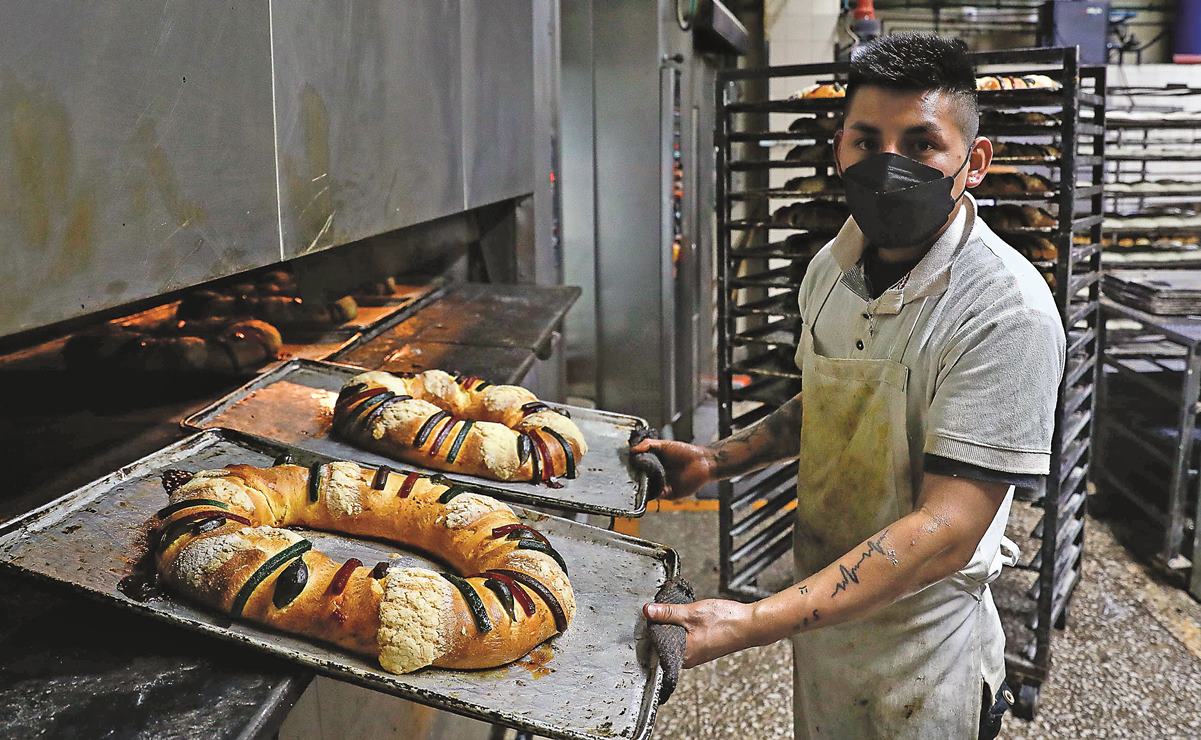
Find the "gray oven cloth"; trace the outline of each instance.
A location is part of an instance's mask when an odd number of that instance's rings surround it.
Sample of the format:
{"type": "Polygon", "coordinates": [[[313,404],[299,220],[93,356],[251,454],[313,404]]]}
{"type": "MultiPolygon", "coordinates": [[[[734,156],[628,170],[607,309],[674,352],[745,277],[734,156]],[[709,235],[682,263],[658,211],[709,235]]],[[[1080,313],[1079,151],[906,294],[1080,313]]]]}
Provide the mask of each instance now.
{"type": "MultiPolygon", "coordinates": [[[[654,500],[660,496],[666,484],[666,472],[661,460],[653,453],[648,452],[630,455],[630,464],[634,469],[645,474],[648,480],[648,489],[647,496],[649,500],[654,500]]],[[[631,447],[648,438],[653,438],[657,436],[654,430],[649,428],[636,428],[630,433],[629,442],[631,447]]]]}
{"type": "MultiPolygon", "coordinates": [[[[675,690],[682,667],[686,642],[686,632],[683,626],[651,623],[648,628],[663,672],[663,677],[659,698],[659,704],[665,703],[675,690]]],[[[666,472],[660,459],[653,452],[631,455],[630,465],[648,476],[648,499],[654,499],[661,495],[666,483],[666,472]]],[[[676,604],[687,604],[695,601],[695,595],[692,587],[682,576],[676,576],[666,581],[657,593],[655,601],[659,603],[676,604]]],[[[629,444],[633,446],[648,438],[657,436],[652,428],[636,428],[631,432],[629,444]]]]}
{"type": "MultiPolygon", "coordinates": [[[[682,667],[686,642],[686,631],[682,626],[652,623],[649,627],[650,633],[663,673],[663,678],[658,702],[663,705],[670,697],[676,688],[682,667]]],[[[682,576],[675,576],[664,583],[658,592],[655,599],[657,603],[678,604],[687,604],[695,601],[695,595],[692,587],[682,576]]]]}

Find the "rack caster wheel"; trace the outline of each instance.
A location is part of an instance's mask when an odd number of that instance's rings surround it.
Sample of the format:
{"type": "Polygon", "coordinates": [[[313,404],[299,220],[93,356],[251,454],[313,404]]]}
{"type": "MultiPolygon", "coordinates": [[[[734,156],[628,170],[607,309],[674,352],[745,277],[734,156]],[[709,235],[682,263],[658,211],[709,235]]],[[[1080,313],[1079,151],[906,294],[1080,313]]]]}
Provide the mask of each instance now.
{"type": "Polygon", "coordinates": [[[1032,684],[1023,684],[1019,689],[1013,709],[1014,715],[1028,721],[1033,719],[1037,711],[1037,707],[1039,699],[1040,686],[1032,684]]]}

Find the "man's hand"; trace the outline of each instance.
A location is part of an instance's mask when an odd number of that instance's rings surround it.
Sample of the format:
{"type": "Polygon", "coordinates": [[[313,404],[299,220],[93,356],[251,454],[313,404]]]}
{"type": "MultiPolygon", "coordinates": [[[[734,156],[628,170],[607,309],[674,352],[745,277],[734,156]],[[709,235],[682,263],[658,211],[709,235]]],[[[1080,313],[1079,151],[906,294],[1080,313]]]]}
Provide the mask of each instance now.
{"type": "Polygon", "coordinates": [[[650,452],[656,455],[663,464],[667,479],[662,498],[677,499],[693,495],[705,484],[751,471],[798,456],[802,413],[802,398],[799,394],[757,423],[706,447],[674,441],[648,439],[630,448],[633,454],[650,452]]]}
{"type": "Polygon", "coordinates": [[[753,607],[736,601],[709,599],[687,604],[672,604],[652,603],[644,605],[644,614],[649,621],[683,626],[687,634],[683,668],[691,668],[711,661],[728,654],[757,645],[753,640],[753,607]]]}
{"type": "Polygon", "coordinates": [[[665,487],[661,494],[662,499],[676,499],[691,496],[707,483],[714,481],[715,456],[713,451],[708,448],[676,441],[646,439],[631,448],[631,453],[637,454],[648,452],[655,454],[663,464],[667,478],[665,487]]]}

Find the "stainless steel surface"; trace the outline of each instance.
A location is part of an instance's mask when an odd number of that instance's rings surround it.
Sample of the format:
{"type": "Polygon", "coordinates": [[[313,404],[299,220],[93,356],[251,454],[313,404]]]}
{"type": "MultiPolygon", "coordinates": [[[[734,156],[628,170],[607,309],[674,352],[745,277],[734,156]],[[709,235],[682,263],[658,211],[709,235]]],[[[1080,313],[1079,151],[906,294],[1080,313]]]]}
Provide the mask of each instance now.
{"type": "MultiPolygon", "coordinates": [[[[456,214],[488,202],[523,197],[548,182],[553,165],[555,98],[535,95],[557,79],[550,52],[556,43],[555,3],[545,0],[302,3],[270,1],[217,13],[192,3],[79,4],[49,0],[13,6],[0,32],[0,239],[12,246],[12,268],[0,275],[0,336],[147,298],[196,283],[456,214]]],[[[553,200],[537,203],[540,228],[532,258],[538,265],[555,264],[553,200]]],[[[537,282],[557,284],[560,272],[538,267],[537,282]]]]}
{"type": "MultiPolygon", "coordinates": [[[[579,294],[579,289],[571,286],[541,286],[482,283],[457,283],[448,287],[444,295],[403,322],[391,328],[372,344],[398,345],[408,341],[432,341],[484,346],[519,347],[541,352],[579,294]]],[[[348,359],[359,357],[361,353],[353,353],[348,359]]],[[[349,364],[363,364],[354,360],[349,364]]]]}
{"type": "Polygon", "coordinates": [[[596,208],[597,350],[597,405],[638,414],[657,427],[665,423],[661,347],[668,338],[658,321],[661,314],[662,200],[660,97],[660,48],[656,6],[641,0],[623,0],[594,3],[596,208]]]}
{"type": "Polygon", "coordinates": [[[463,159],[464,206],[471,208],[531,193],[535,182],[533,151],[536,139],[531,136],[534,120],[533,0],[480,0],[461,3],[463,159]]]}
{"type": "Polygon", "coordinates": [[[660,69],[659,110],[659,237],[654,254],[659,258],[655,269],[660,281],[656,291],[658,299],[657,325],[661,335],[658,351],[659,387],[662,395],[659,416],[664,424],[675,423],[680,406],[677,391],[676,367],[681,358],[677,349],[682,339],[678,336],[677,313],[677,293],[673,265],[675,210],[677,205],[683,210],[682,198],[678,203],[674,193],[675,145],[683,148],[684,144],[680,135],[682,123],[681,95],[682,71],[675,62],[664,64],[660,69]]]}
{"type": "MultiPolygon", "coordinates": [[[[560,168],[559,111],[560,28],[559,11],[560,0],[532,0],[534,76],[534,116],[532,130],[534,144],[532,164],[534,189],[529,200],[528,242],[532,248],[531,259],[518,262],[529,269],[523,269],[520,282],[554,285],[563,283],[563,259],[561,241],[561,194],[557,184],[560,168]]],[[[519,248],[527,240],[519,239],[519,248]]]]}
{"type": "MultiPolygon", "coordinates": [[[[429,470],[355,447],[328,434],[333,404],[345,381],[363,369],[333,363],[298,360],[283,364],[262,375],[213,404],[183,419],[183,426],[194,429],[228,428],[334,458],[374,465],[387,464],[404,469],[429,470]]],[[[614,516],[639,516],[646,510],[646,476],[628,467],[628,437],[634,428],[647,426],[643,419],[591,409],[558,406],[568,410],[588,442],[589,451],[580,464],[580,476],[573,480],[563,479],[560,490],[526,482],[500,482],[454,472],[443,473],[450,479],[498,498],[562,510],[614,516]]]]}
{"type": "Polygon", "coordinates": [[[366,0],[352,4],[273,2],[274,64],[283,252],[292,257],[463,210],[460,12],[458,2],[366,0]]]}
{"type": "Polygon", "coordinates": [[[238,3],[216,11],[204,3],[80,3],[60,0],[5,4],[0,29],[0,244],[4,245],[4,267],[0,271],[0,336],[139,299],[279,260],[272,122],[269,16],[267,3],[238,3]]]}
{"type": "Polygon", "coordinates": [[[595,398],[597,341],[596,273],[595,248],[596,244],[593,55],[593,0],[561,0],[560,139],[562,155],[559,182],[562,208],[560,226],[563,257],[564,283],[581,287],[581,297],[565,321],[567,376],[577,392],[595,398]]]}
{"type": "MultiPolygon", "coordinates": [[[[656,428],[675,422],[687,435],[700,365],[711,366],[712,339],[703,322],[690,320],[698,310],[712,308],[712,299],[697,286],[712,284],[700,271],[713,264],[699,255],[714,248],[711,224],[713,151],[708,131],[712,124],[711,82],[716,61],[695,51],[692,34],[678,28],[674,2],[613,1],[591,5],[592,55],[595,228],[594,254],[569,258],[581,280],[592,274],[595,283],[596,397],[600,406],[643,416],[656,428]],[[684,172],[680,205],[682,248],[678,265],[672,265],[673,217],[672,148],[677,130],[684,172]],[[630,100],[659,102],[631,106],[630,100]],[[593,265],[579,267],[591,256],[593,265]]],[[[586,150],[586,132],[574,131],[573,151],[586,150]]],[[[567,244],[587,248],[589,240],[566,232],[567,244]]],[[[587,69],[587,63],[573,59],[576,69],[587,69]]],[[[587,8],[574,8],[575,14],[585,15],[587,8]]],[[[586,23],[583,18],[572,18],[576,26],[586,23]]]]}
{"type": "Polygon", "coordinates": [[[445,295],[409,319],[328,358],[334,361],[366,368],[416,372],[436,368],[478,376],[495,383],[521,383],[545,400],[562,401],[562,354],[558,350],[558,337],[564,314],[580,293],[576,287],[461,283],[448,287],[445,295]]]}
{"type": "MultiPolygon", "coordinates": [[[[550,537],[570,564],[578,608],[572,626],[549,644],[554,656],[542,669],[522,661],[489,671],[453,671],[430,669],[402,676],[387,673],[365,658],[246,623],[235,622],[171,596],[140,603],[125,597],[116,585],[133,568],[139,527],[166,501],[158,475],[165,468],[208,469],[234,463],[269,465],[282,447],[220,431],[196,434],[81,488],[0,529],[0,566],[17,569],[150,616],[270,653],[346,681],[462,714],[555,738],[650,737],[661,679],[656,661],[650,660],[646,630],[639,609],[679,567],[673,550],[575,522],[518,508],[514,510],[550,537]]],[[[388,551],[377,543],[313,533],[319,544],[341,554],[376,560],[388,551]]]]}

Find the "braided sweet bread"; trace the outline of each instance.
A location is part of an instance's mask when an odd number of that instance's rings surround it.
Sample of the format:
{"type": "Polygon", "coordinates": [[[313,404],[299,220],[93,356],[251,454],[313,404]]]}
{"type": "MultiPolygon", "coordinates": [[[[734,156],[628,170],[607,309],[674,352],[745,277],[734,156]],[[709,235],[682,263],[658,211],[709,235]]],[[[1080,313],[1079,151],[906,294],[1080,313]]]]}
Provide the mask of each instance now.
{"type": "Polygon", "coordinates": [[[566,629],[575,612],[575,599],[562,558],[542,535],[521,522],[509,507],[498,501],[415,473],[401,474],[386,468],[368,471],[349,461],[303,467],[282,461],[271,469],[239,465],[199,472],[167,471],[162,481],[172,503],[157,513],[160,522],[153,548],[155,566],[164,582],[182,595],[233,616],[335,644],[353,652],[377,657],[382,668],[404,674],[429,666],[460,669],[490,668],[516,660],[545,640],[566,629]],[[316,549],[298,533],[279,527],[295,526],[388,540],[435,554],[464,576],[418,568],[391,568],[384,561],[372,568],[353,558],[341,564],[316,549]]]}
{"type": "Polygon", "coordinates": [[[588,447],[575,422],[538,400],[529,390],[517,386],[492,384],[475,377],[456,377],[440,370],[429,370],[419,374],[394,374],[382,371],[364,372],[349,379],[341,390],[334,409],[333,433],[363,448],[426,467],[469,474],[504,481],[527,480],[552,484],[555,477],[575,478],[588,447]]]}

